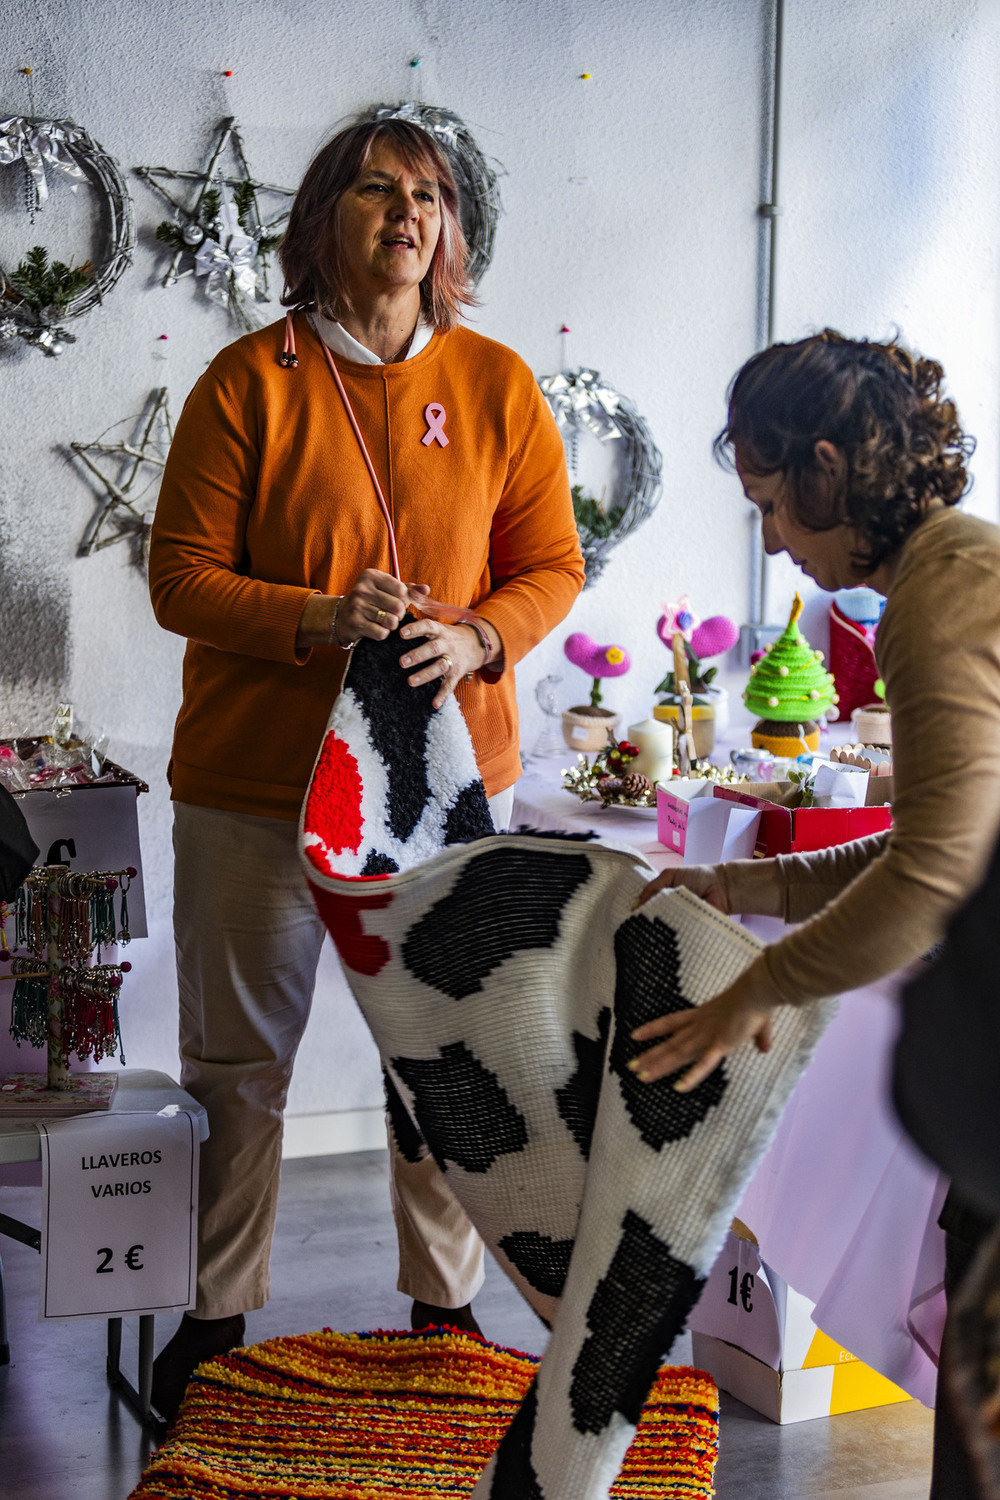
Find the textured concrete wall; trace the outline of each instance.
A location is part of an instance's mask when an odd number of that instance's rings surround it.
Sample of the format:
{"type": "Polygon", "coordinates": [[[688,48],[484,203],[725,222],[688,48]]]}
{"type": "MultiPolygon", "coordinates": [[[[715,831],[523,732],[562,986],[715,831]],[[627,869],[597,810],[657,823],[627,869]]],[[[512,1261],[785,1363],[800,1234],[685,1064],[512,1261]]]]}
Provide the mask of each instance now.
{"type": "MultiPolygon", "coordinates": [[[[38,115],[75,117],[129,172],[140,236],[134,263],[102,308],[75,324],[80,341],[57,360],[20,346],[0,345],[0,640],[0,720],[40,726],[62,696],[110,734],[112,754],[152,784],[140,807],[152,936],[132,951],[135,967],[123,1009],[130,1064],[173,1067],[175,999],[169,927],[169,814],[164,774],[178,698],[182,643],[156,628],[141,577],[117,546],[86,560],[74,554],[91,509],[90,489],[66,454],[70,440],[91,440],[166,383],[175,413],[206,362],[236,331],[190,280],[162,289],[165,259],[152,237],[162,206],[130,170],[138,164],[200,167],[214,123],[227,112],[239,117],[252,169],[260,178],[294,187],[316,145],[356,108],[415,95],[462,114],[485,152],[503,163],[504,218],[473,326],[516,347],[540,374],[560,365],[559,325],[569,323],[568,362],[594,366],[639,405],[665,455],[665,495],[656,516],[616,552],[601,583],[576,605],[571,626],[628,644],[636,665],[615,696],[630,716],[643,715],[666,661],[652,631],[661,600],[688,589],[703,612],[747,612],[749,531],[739,487],[711,463],[710,442],[723,416],[725,382],[754,345],[762,121],[761,74],[767,7],[752,0],[556,0],[544,8],[528,0],[293,0],[88,0],[5,0],[1,114],[30,112],[20,67],[31,65],[38,115]]],[[[996,245],[1000,240],[995,82],[1000,61],[999,8],[987,0],[909,0],[879,8],[859,0],[788,0],[778,336],[790,337],[829,321],[852,333],[900,332],[944,361],[968,424],[980,439],[973,506],[994,516],[997,492],[996,245]]],[[[329,977],[323,981],[292,1095],[293,1113],[353,1108],[377,1101],[375,1065],[360,1023],[329,977]]],[[[79,259],[87,252],[83,207],[61,185],[51,214],[29,227],[9,178],[0,183],[0,264],[39,241],[79,259]]],[[[532,688],[546,672],[563,672],[565,702],[577,699],[583,682],[561,657],[561,631],[519,669],[528,745],[538,732],[532,688]]],[[[772,614],[786,611],[794,579],[780,566],[770,577],[772,614]]]]}

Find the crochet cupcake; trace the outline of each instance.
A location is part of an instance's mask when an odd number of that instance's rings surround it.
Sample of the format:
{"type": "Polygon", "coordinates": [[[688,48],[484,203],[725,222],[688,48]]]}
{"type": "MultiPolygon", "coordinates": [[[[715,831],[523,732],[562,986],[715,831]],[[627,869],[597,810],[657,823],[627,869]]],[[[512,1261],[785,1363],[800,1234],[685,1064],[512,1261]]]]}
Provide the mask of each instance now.
{"type": "Polygon", "coordinates": [[[823,652],[813,649],[801,634],[797,622],[802,610],[802,599],[796,593],[786,629],[751,669],[751,677],[743,696],[747,709],[760,717],[752,732],[752,745],[780,756],[794,756],[819,748],[819,717],[828,711],[837,700],[833,676],[823,666],[823,652]]]}

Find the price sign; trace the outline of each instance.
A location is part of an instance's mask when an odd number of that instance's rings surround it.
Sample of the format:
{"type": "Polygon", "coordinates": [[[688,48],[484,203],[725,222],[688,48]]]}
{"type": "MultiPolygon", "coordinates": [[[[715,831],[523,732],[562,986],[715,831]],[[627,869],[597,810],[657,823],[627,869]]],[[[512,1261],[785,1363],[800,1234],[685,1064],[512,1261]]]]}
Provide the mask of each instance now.
{"type": "Polygon", "coordinates": [[[40,863],[66,863],[72,871],[123,869],[132,866],[138,870],[128,893],[129,925],[132,938],[145,937],[147,932],[137,814],[136,787],[107,785],[56,791],[32,791],[18,797],[18,803],[40,852],[40,863]]]}
{"type": "Polygon", "coordinates": [[[198,1134],[195,1118],[182,1111],[171,1115],[110,1113],[40,1124],[43,1167],[42,1269],[39,1316],[44,1320],[154,1313],[191,1308],[195,1301],[198,1134]]]}

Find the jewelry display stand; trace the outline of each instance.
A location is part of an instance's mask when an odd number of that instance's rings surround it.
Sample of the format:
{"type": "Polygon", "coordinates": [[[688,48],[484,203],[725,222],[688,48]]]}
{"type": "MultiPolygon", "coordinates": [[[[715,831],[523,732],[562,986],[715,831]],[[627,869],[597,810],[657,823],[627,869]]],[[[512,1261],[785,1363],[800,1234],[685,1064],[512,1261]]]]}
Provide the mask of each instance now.
{"type": "Polygon", "coordinates": [[[102,946],[129,942],[127,892],[135,868],[109,872],[70,872],[66,865],[51,865],[33,870],[17,893],[13,907],[0,907],[0,960],[12,962],[12,972],[2,978],[14,983],[11,1032],[17,1041],[47,1048],[47,1073],[11,1073],[0,1084],[0,1116],[56,1118],[108,1108],[116,1085],[117,1073],[69,1074],[68,1064],[71,1053],[98,1060],[119,1050],[118,993],[130,963],[91,964],[95,951],[100,961],[102,946]],[[16,925],[15,947],[27,951],[27,956],[14,956],[6,941],[6,922],[12,916],[16,925]],[[115,920],[114,893],[120,892],[119,924],[115,920]]]}

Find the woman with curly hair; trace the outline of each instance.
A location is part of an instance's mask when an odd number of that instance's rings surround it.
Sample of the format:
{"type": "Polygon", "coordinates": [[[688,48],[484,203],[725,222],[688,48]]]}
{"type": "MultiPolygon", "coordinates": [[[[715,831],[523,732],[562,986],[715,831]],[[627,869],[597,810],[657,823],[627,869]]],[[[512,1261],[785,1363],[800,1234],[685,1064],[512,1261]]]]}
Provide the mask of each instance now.
{"type": "MultiPolygon", "coordinates": [[[[885,833],[817,852],[667,870],[644,893],[683,884],[726,913],[761,913],[800,924],[761,954],[733,985],[696,1009],[667,1015],[638,1029],[635,1039],[653,1043],[632,1065],[643,1082],[682,1072],[674,1087],[688,1092],[716,1068],[723,1057],[752,1040],[761,1052],[769,1049],[772,1011],[779,1005],[801,1005],[873,982],[923,955],[943,937],[947,919],[983,880],[1000,825],[1000,529],[956,509],[968,483],[966,463],[973,447],[942,387],[943,369],[895,344],[853,341],[827,329],[814,337],[759,352],[739,371],[731,387],[728,419],[715,450],[732,463],[749,499],[761,512],[764,546],[769,555],[783,552],[827,591],[866,583],[888,597],[875,648],[893,718],[893,827],[885,833]]],[[[951,1419],[946,1392],[936,1422],[932,1500],[975,1497],[978,1491],[951,1419]]],[[[948,1259],[946,1288],[954,1289],[985,1226],[952,1192],[942,1215],[948,1259]]]]}

